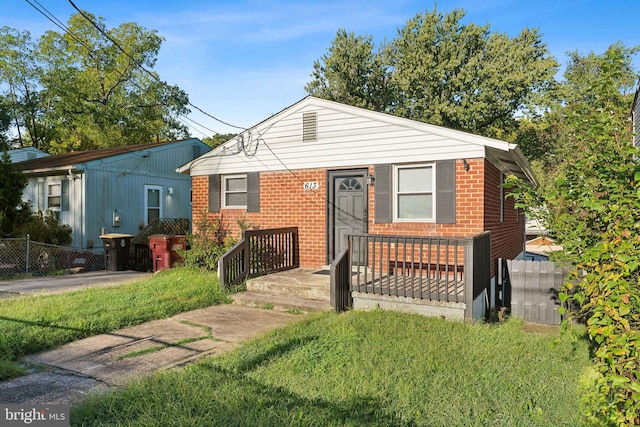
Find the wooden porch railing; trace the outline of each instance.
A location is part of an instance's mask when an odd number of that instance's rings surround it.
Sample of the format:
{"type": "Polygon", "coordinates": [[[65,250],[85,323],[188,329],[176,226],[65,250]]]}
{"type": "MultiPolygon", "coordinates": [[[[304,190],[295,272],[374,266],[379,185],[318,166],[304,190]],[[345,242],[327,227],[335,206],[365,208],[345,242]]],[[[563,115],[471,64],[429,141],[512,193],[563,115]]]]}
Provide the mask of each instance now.
{"type": "Polygon", "coordinates": [[[233,286],[247,279],[275,272],[287,270],[299,267],[298,227],[293,227],[285,228],[258,230],[247,230],[243,231],[242,239],[218,260],[218,274],[221,284],[225,287],[233,286]]]}
{"type": "MultiPolygon", "coordinates": [[[[332,273],[331,293],[339,296],[346,288],[356,292],[448,302],[465,303],[465,318],[469,320],[479,317],[473,310],[475,300],[484,290],[488,292],[490,287],[491,260],[490,232],[485,232],[469,238],[378,235],[349,235],[349,260],[345,262],[344,257],[335,257],[336,274],[332,273]]],[[[335,309],[340,310],[337,298],[335,309]]]]}
{"type": "Polygon", "coordinates": [[[343,312],[353,305],[351,289],[351,278],[350,251],[348,247],[341,250],[330,265],[330,303],[336,312],[343,312]]]}

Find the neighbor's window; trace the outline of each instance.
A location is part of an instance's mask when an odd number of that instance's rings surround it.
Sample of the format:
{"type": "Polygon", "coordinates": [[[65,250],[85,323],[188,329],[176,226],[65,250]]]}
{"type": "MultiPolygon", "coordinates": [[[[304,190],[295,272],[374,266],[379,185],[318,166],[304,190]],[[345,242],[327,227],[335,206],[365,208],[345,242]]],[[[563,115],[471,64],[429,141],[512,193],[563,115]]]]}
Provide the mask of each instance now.
{"type": "Polygon", "coordinates": [[[60,210],[61,206],[61,183],[56,183],[54,184],[48,184],[47,203],[47,208],[51,210],[60,210]]]}
{"type": "Polygon", "coordinates": [[[44,181],[38,181],[37,184],[37,198],[36,196],[37,210],[40,211],[44,211],[45,209],[45,185],[44,181]]]}
{"type": "Polygon", "coordinates": [[[395,185],[394,189],[395,195],[395,216],[397,220],[434,220],[434,169],[433,165],[411,165],[409,166],[396,166],[395,171],[395,185]]]}
{"type": "Polygon", "coordinates": [[[223,199],[224,207],[247,207],[247,175],[230,175],[223,178],[223,199]]]}

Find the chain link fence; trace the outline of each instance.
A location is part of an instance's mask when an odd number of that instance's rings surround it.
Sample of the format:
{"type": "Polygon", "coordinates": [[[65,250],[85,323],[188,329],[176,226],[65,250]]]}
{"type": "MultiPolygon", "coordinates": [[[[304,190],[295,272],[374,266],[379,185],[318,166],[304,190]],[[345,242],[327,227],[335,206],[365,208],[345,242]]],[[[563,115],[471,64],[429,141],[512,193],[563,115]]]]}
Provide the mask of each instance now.
{"type": "Polygon", "coordinates": [[[104,270],[104,256],[102,252],[75,249],[69,247],[52,245],[31,241],[28,234],[26,238],[16,238],[0,239],[0,277],[9,277],[23,275],[43,276],[67,271],[80,272],[104,270]]]}

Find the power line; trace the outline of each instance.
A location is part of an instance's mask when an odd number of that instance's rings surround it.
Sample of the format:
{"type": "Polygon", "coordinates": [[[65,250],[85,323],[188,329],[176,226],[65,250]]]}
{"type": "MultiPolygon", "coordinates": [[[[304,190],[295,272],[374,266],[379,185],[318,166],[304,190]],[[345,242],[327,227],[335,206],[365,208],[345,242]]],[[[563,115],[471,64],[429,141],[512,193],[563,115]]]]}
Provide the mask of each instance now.
{"type": "Polygon", "coordinates": [[[38,6],[32,3],[31,0],[24,0],[31,6],[56,26],[66,33],[70,35],[73,39],[87,49],[90,57],[95,60],[92,49],[88,46],[73,33],[69,29],[68,27],[40,3],[36,0],[33,0],[38,6]]]}
{"type": "MultiPolygon", "coordinates": [[[[158,82],[164,85],[169,85],[165,82],[161,81],[156,74],[148,70],[134,58],[116,41],[110,36],[95,22],[76,6],[72,0],[68,0],[72,7],[76,10],[93,26],[105,37],[110,41],[122,52],[133,61],[134,64],[140,69],[149,75],[158,82]]],[[[203,110],[197,106],[188,101],[188,105],[209,117],[227,126],[239,129],[246,130],[246,127],[237,126],[224,121],[203,110]]]]}
{"type": "MultiPolygon", "coordinates": [[[[212,129],[211,129],[204,125],[192,119],[187,116],[181,116],[185,119],[189,121],[198,126],[215,134],[219,134],[220,133],[216,131],[212,129]]],[[[209,136],[202,132],[200,132],[204,134],[202,135],[209,136]]]]}
{"type": "MultiPolygon", "coordinates": [[[[93,59],[95,59],[94,52],[92,48],[77,36],[59,19],[43,5],[37,0],[25,0],[27,3],[51,22],[67,34],[74,40],[85,48],[89,56],[93,59]],[[37,3],[37,7],[33,2],[37,3]]],[[[215,134],[220,133],[209,128],[190,118],[185,115],[177,114],[177,119],[189,126],[183,119],[188,120],[197,125],[215,134]]],[[[135,81],[131,81],[139,90],[146,91],[143,87],[135,81]]],[[[206,137],[211,135],[209,135],[197,128],[193,127],[192,128],[206,137]]],[[[117,69],[113,69],[119,73],[121,77],[125,77],[124,73],[117,69]]],[[[166,108],[171,105],[163,104],[166,108]]],[[[159,83],[166,85],[163,81],[159,83]]],[[[132,60],[131,56],[127,55],[132,60]]],[[[137,61],[135,65],[138,65],[137,61]]]]}

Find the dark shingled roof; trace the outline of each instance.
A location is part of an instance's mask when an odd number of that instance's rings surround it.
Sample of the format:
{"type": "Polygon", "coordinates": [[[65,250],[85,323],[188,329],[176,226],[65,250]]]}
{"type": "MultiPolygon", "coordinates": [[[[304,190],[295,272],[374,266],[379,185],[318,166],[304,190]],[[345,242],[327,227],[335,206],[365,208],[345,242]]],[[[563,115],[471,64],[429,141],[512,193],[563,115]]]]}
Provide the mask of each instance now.
{"type": "Polygon", "coordinates": [[[103,149],[82,151],[58,154],[29,160],[15,163],[15,168],[24,171],[28,171],[55,168],[68,167],[87,162],[101,159],[123,154],[135,152],[183,141],[170,141],[158,143],[133,145],[114,147],[103,149]]]}

